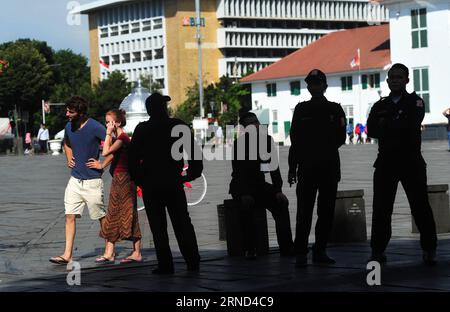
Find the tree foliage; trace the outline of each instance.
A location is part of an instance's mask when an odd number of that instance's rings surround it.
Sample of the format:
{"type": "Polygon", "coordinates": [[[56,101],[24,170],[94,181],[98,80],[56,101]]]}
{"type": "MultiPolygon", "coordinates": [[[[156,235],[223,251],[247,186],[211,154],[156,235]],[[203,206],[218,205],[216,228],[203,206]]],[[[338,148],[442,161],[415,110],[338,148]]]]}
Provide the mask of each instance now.
{"type": "MultiPolygon", "coordinates": [[[[239,110],[244,107],[250,107],[250,91],[248,87],[232,80],[232,79],[227,76],[222,76],[217,83],[211,83],[204,88],[204,98],[203,105],[206,115],[210,113],[213,117],[218,118],[219,124],[223,127],[228,124],[236,125],[237,123],[239,110]]],[[[193,118],[200,115],[199,102],[199,90],[197,82],[192,86],[187,88],[186,92],[187,98],[181,105],[177,107],[175,114],[176,117],[188,123],[192,123],[193,118]]]]}

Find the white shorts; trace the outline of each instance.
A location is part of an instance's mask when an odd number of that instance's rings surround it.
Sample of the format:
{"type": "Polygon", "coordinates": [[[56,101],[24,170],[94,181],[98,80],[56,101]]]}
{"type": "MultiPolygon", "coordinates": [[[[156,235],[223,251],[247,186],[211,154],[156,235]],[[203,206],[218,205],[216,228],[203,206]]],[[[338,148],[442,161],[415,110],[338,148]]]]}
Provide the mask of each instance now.
{"type": "Polygon", "coordinates": [[[85,206],[87,205],[91,219],[96,220],[100,219],[106,215],[103,192],[103,183],[102,178],[86,180],[81,180],[71,177],[66,187],[64,200],[65,208],[65,215],[77,215],[77,217],[81,217],[85,206]]]}

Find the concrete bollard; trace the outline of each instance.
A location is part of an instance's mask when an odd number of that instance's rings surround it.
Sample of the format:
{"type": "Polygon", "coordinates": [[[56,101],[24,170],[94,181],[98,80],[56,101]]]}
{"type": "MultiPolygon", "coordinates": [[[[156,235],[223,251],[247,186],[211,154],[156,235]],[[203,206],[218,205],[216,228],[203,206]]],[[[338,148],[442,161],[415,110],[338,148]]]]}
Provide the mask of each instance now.
{"type": "Polygon", "coordinates": [[[219,240],[221,241],[225,241],[226,239],[226,235],[225,216],[225,204],[220,204],[218,205],[217,206],[218,219],[219,233],[219,240]]]}
{"type": "MultiPolygon", "coordinates": [[[[442,184],[440,185],[428,185],[427,189],[429,201],[432,209],[434,218],[436,225],[436,233],[450,233],[450,219],[449,196],[448,191],[450,187],[446,184],[442,184]]],[[[413,218],[412,219],[412,233],[418,233],[418,230],[413,218]]]]}
{"type": "MultiPolygon", "coordinates": [[[[225,228],[227,244],[227,251],[230,256],[244,256],[244,251],[242,229],[242,220],[239,209],[239,205],[234,200],[230,199],[224,201],[225,219],[225,228]]],[[[267,218],[266,209],[256,209],[255,213],[256,235],[257,239],[256,244],[256,252],[258,256],[267,254],[269,249],[268,235],[267,218]]]]}
{"type": "Polygon", "coordinates": [[[363,198],[364,194],[364,190],[348,190],[346,191],[338,191],[336,197],[335,215],[332,232],[329,239],[330,244],[331,243],[365,242],[367,239],[366,218],[365,213],[365,203],[363,198]]]}

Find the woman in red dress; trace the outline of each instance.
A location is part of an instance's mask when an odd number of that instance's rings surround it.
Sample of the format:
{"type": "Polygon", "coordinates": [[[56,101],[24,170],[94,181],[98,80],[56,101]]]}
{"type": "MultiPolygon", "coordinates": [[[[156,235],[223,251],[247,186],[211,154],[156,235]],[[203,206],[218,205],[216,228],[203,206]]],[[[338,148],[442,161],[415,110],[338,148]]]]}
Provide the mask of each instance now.
{"type": "MultiPolygon", "coordinates": [[[[141,235],[138,218],[136,195],[136,186],[130,178],[128,170],[128,148],[130,139],[123,129],[126,123],[125,113],[123,110],[113,109],[106,114],[107,133],[105,139],[102,153],[105,158],[113,154],[113,160],[111,164],[110,172],[112,176],[112,181],[107,214],[99,235],[106,240],[106,244],[104,254],[96,259],[96,263],[105,264],[114,263],[115,257],[115,243],[124,240],[129,240],[133,242],[133,253],[121,261],[121,263],[142,262],[141,247],[141,235]]],[[[104,166],[98,162],[94,162],[94,166],[104,166]]]]}

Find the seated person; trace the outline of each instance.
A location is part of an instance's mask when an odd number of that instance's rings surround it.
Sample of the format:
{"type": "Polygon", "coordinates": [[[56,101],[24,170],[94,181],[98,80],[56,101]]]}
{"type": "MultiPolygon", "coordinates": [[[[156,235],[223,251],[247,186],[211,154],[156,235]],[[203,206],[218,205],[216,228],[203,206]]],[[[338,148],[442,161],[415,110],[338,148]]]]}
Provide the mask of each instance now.
{"type": "Polygon", "coordinates": [[[271,212],[276,224],[276,232],[281,255],[286,256],[293,255],[293,245],[292,236],[288,206],[289,204],[287,197],[282,192],[282,180],[279,168],[277,155],[272,137],[261,126],[256,115],[250,112],[246,112],[240,118],[239,122],[245,129],[244,134],[239,137],[234,141],[234,145],[232,165],[232,178],[229,192],[238,204],[241,212],[243,242],[246,258],[253,259],[256,257],[256,235],[255,216],[254,211],[257,209],[267,209],[271,212]],[[263,161],[261,158],[260,145],[265,139],[267,143],[266,148],[262,151],[267,150],[266,156],[272,156],[267,160],[263,161]],[[264,171],[270,171],[271,178],[273,184],[266,182],[264,171]]]}

